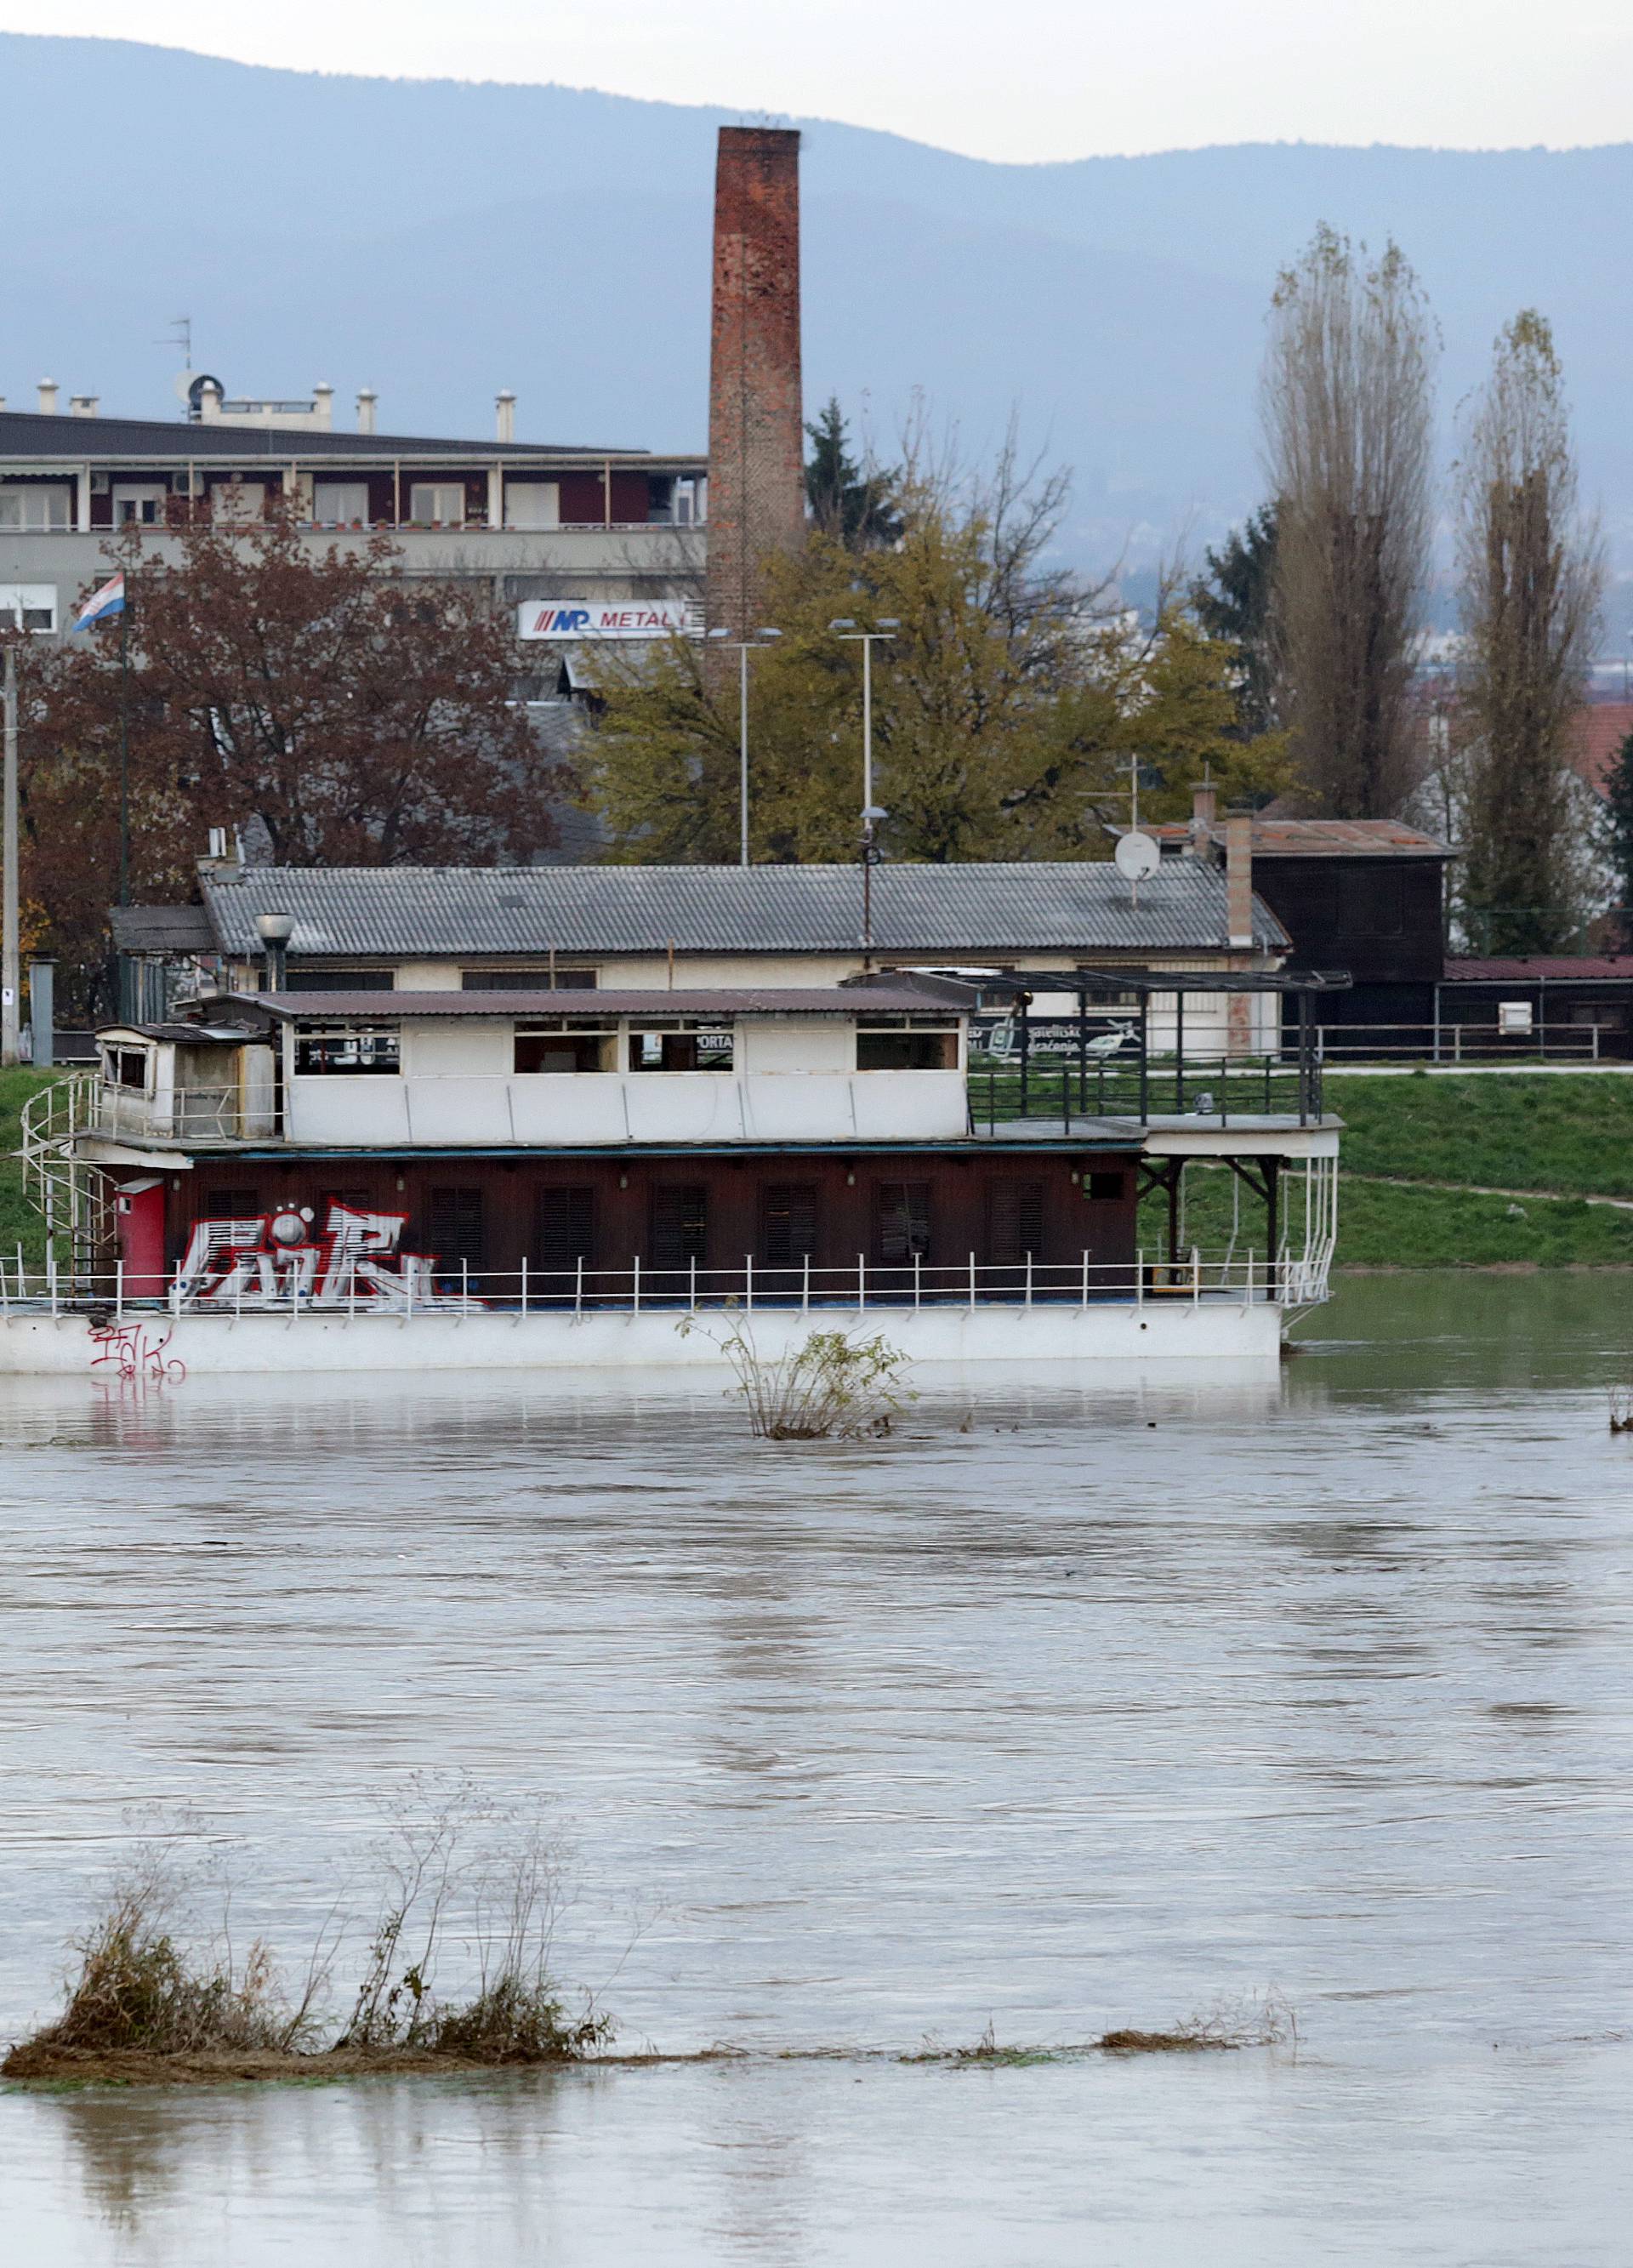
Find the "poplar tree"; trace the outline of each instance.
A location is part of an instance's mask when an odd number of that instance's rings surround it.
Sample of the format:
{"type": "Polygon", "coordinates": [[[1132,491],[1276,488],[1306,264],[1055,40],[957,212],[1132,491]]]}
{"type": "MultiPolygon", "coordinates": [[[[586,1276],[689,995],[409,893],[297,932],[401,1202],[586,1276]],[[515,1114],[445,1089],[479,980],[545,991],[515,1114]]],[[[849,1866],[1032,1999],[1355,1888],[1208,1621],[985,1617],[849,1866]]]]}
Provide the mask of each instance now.
{"type": "Polygon", "coordinates": [[[1569,721],[1580,703],[1597,628],[1605,565],[1600,534],[1578,512],[1578,479],[1562,372],[1548,321],[1530,309],[1517,315],[1497,337],[1490,379],[1463,411],[1457,483],[1460,621],[1460,694],[1470,740],[1463,781],[1458,895],[1467,932],[1478,951],[1501,955],[1557,952],[1572,944],[1592,909],[1591,849],[1583,823],[1584,790],[1566,759],[1569,721]]]}
{"type": "Polygon", "coordinates": [[[1368,267],[1346,239],[1323,225],[1299,261],[1277,280],[1260,396],[1265,459],[1277,508],[1275,615],[1284,711],[1305,792],[1319,811],[1335,817],[1394,816],[1414,783],[1415,747],[1409,681],[1429,566],[1432,325],[1416,276],[1394,243],[1368,267]]]}

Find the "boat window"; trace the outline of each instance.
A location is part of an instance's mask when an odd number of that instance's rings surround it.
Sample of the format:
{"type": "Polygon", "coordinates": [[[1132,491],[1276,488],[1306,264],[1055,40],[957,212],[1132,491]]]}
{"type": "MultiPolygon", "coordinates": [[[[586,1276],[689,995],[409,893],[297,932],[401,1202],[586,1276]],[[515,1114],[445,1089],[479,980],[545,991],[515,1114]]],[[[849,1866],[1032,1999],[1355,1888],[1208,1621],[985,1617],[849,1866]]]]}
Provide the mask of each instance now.
{"type": "Polygon", "coordinates": [[[731,1071],[733,1064],[733,1033],[731,1027],[676,1027],[666,1026],[629,1033],[629,1064],[631,1071],[731,1071]]]}
{"type": "Polygon", "coordinates": [[[146,1094],[149,1058],[147,1050],[140,1049],[112,1048],[107,1050],[108,1077],[112,1084],[141,1094],[146,1094]]]}
{"type": "Polygon", "coordinates": [[[817,1190],[813,1183],[766,1185],[761,1197],[762,1254],[765,1263],[771,1267],[797,1266],[816,1250],[817,1190]]]}
{"type": "Polygon", "coordinates": [[[999,1182],[990,1189],[989,1203],[989,1239],[990,1261],[997,1265],[1016,1265],[1041,1255],[1044,1191],[1041,1182],[999,1182]]]}
{"type": "Polygon", "coordinates": [[[897,1070],[957,1070],[958,1062],[958,1035],[956,1029],[857,1028],[857,1066],[859,1071],[897,1070]]]}
{"type": "Polygon", "coordinates": [[[578,1029],[569,1026],[565,1020],[552,1020],[545,1025],[517,1027],[513,1045],[513,1069],[518,1074],[596,1072],[614,1069],[616,1058],[616,1035],[614,1032],[578,1029]]]}
{"type": "Polygon", "coordinates": [[[295,1042],[295,1069],[297,1075],[396,1075],[401,1070],[400,1035],[398,1031],[343,1027],[298,1031],[295,1042]]]}
{"type": "Polygon", "coordinates": [[[651,1245],[654,1268],[661,1271],[673,1271],[705,1260],[707,1240],[707,1191],[702,1185],[673,1185],[656,1187],[651,1197],[651,1245]]]}
{"type": "Polygon", "coordinates": [[[901,1264],[928,1256],[931,1235],[930,1194],[928,1182],[879,1182],[875,1191],[875,1231],[877,1256],[881,1264],[901,1264]]]}

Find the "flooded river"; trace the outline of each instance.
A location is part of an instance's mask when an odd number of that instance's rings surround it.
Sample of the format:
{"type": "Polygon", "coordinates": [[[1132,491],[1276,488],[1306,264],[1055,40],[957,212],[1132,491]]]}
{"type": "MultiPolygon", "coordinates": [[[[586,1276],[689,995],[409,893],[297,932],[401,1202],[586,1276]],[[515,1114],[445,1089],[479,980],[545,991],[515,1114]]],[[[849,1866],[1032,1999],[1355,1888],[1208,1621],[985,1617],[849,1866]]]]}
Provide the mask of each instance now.
{"type": "Polygon", "coordinates": [[[726,2063],[285,2090],[0,2096],[0,2228],[28,2268],[386,2268],[386,2264],[1619,2264],[1632,2217],[1633,2007],[1626,1938],[1633,1845],[1633,1440],[1608,1435],[1605,1383],[1633,1373],[1633,1295],[1627,1278],[1358,1278],[1305,1323],[1278,1388],[1193,1390],[1113,1381],[1078,1394],[991,1373],[936,1384],[889,1440],[864,1446],[754,1444],[713,1381],[628,1394],[462,1380],[0,1388],[0,2032],[11,2037],[50,2005],[67,1935],[147,1809],[230,1850],[241,1924],[298,1950],[413,1774],[462,1771],[570,1831],[579,1888],[558,1965],[605,1992],[626,2047],[747,2049],[726,2063]],[[1161,2061],[1083,2058],[987,2069],[903,2063],[926,2039],[1051,2047],[1173,2020],[1275,1987],[1298,2009],[1299,2047],[1161,2061]]]}

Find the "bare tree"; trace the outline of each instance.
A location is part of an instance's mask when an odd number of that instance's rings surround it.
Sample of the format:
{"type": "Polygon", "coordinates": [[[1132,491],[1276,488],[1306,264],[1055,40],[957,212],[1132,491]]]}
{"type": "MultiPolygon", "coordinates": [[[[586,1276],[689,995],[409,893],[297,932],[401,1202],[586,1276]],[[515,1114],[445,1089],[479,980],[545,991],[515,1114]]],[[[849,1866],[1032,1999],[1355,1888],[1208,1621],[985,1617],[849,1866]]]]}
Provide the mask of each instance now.
{"type": "Polygon", "coordinates": [[[1295,753],[1310,800],[1330,815],[1347,817],[1394,815],[1413,782],[1409,674],[1429,555],[1433,325],[1414,270],[1393,242],[1375,263],[1362,268],[1349,241],[1323,225],[1296,266],[1283,272],[1276,287],[1260,397],[1265,454],[1278,514],[1274,629],[1283,687],[1279,707],[1293,730],[1295,753]]]}
{"type": "Polygon", "coordinates": [[[1465,932],[1479,952],[1516,954],[1556,951],[1570,944],[1592,909],[1595,877],[1581,819],[1582,785],[1566,762],[1565,737],[1595,640],[1605,569],[1598,526],[1582,519],[1562,372],[1548,321],[1528,309],[1500,333],[1488,383],[1463,409],[1457,486],[1460,617],[1460,696],[1470,733],[1464,781],[1460,902],[1465,932]]]}

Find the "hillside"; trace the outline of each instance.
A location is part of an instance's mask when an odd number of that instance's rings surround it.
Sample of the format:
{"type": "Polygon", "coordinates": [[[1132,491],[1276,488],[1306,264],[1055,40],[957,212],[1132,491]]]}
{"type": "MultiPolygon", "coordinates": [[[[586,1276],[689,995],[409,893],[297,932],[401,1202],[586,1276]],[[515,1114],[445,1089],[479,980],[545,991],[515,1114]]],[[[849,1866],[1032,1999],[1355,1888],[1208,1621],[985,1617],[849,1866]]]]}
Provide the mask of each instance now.
{"type": "MultiPolygon", "coordinates": [[[[357,79],[273,71],[115,40],[0,36],[10,221],[0,258],[8,326],[0,391],[20,405],[43,372],[126,412],[171,415],[176,355],[156,342],[179,311],[194,318],[196,362],[235,389],[296,393],[327,377],[345,405],[360,384],[379,388],[383,429],[489,432],[495,390],[516,387],[523,438],[691,448],[704,441],[712,136],[734,115],[566,89],[357,79]]],[[[1031,434],[1079,472],[1070,547],[1081,559],[1147,558],[1189,518],[1193,539],[1210,537],[1255,500],[1252,395],[1265,306],[1276,268],[1323,218],[1376,243],[1393,230],[1421,269],[1445,334],[1445,404],[1472,382],[1499,321],[1532,300],[1554,316],[1579,414],[1586,490],[1602,495],[1617,549],[1633,566],[1633,435],[1622,414],[1621,328],[1633,249],[1606,221],[1633,193],[1633,144],[1556,154],[1258,145],[1029,166],[982,163],[864,129],[804,120],[807,399],[835,391],[888,438],[916,388],[979,449],[1019,402],[1031,434]]]]}

